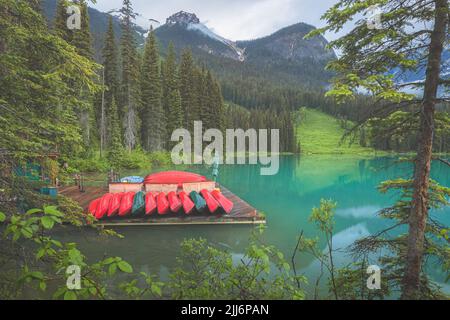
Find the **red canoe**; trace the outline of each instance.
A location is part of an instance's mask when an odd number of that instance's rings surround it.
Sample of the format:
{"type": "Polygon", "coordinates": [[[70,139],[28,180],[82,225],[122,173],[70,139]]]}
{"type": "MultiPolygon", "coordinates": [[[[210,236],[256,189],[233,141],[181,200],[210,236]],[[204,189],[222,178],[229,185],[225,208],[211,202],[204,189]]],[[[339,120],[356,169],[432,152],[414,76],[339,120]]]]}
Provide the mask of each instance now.
{"type": "Polygon", "coordinates": [[[145,213],[146,215],[150,215],[154,213],[155,212],[157,208],[157,204],[155,199],[155,195],[152,193],[150,192],[146,194],[145,201],[145,213]]]}
{"type": "Polygon", "coordinates": [[[111,199],[112,199],[113,195],[114,194],[108,193],[104,195],[103,195],[98,205],[96,210],[95,217],[100,220],[101,219],[107,214],[111,199]]]}
{"type": "Polygon", "coordinates": [[[163,215],[169,213],[169,203],[167,199],[165,194],[162,192],[157,195],[157,208],[158,214],[163,215]]]}
{"type": "Polygon", "coordinates": [[[167,172],[162,172],[149,175],[144,179],[144,184],[175,184],[186,183],[203,182],[207,181],[206,177],[193,173],[189,172],[175,171],[165,171],[167,172]]]}
{"type": "Polygon", "coordinates": [[[175,192],[174,193],[173,191],[168,193],[167,198],[169,203],[170,209],[172,212],[177,213],[181,208],[182,207],[182,203],[175,192]]]}
{"type": "Polygon", "coordinates": [[[108,217],[112,217],[118,214],[121,202],[121,199],[123,195],[123,193],[115,193],[110,201],[108,211],[107,210],[107,215],[108,217]]]}
{"type": "Polygon", "coordinates": [[[195,205],[188,195],[183,191],[181,191],[178,195],[181,201],[185,214],[190,214],[194,208],[195,206],[195,205]]]}
{"type": "Polygon", "coordinates": [[[215,190],[211,192],[212,195],[219,204],[227,214],[230,214],[232,210],[234,205],[233,202],[226,198],[220,191],[216,190],[215,190]]]}
{"type": "Polygon", "coordinates": [[[200,193],[205,200],[209,211],[212,213],[213,213],[219,208],[219,204],[207,189],[202,189],[200,193]]]}
{"type": "Polygon", "coordinates": [[[124,194],[121,199],[121,203],[119,209],[119,216],[125,216],[131,213],[133,202],[134,197],[135,193],[133,192],[128,192],[124,194]]]}
{"type": "Polygon", "coordinates": [[[100,203],[101,198],[99,198],[94,200],[89,204],[88,211],[91,215],[95,217],[96,211],[97,208],[99,203],[100,203]]]}

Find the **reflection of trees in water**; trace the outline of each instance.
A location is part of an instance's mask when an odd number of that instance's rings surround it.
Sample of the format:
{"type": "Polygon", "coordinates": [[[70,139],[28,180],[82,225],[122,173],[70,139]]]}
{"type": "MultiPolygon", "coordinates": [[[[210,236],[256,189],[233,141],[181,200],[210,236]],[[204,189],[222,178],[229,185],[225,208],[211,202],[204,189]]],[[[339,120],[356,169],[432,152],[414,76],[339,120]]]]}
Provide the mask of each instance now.
{"type": "MultiPolygon", "coordinates": [[[[380,158],[367,159],[367,169],[374,172],[374,173],[368,176],[375,177],[384,181],[391,179],[400,178],[410,179],[413,174],[413,166],[411,162],[399,161],[398,157],[380,157],[380,158]]],[[[445,186],[450,186],[450,167],[439,161],[433,161],[431,168],[431,177],[436,180],[441,184],[445,186]]]]}

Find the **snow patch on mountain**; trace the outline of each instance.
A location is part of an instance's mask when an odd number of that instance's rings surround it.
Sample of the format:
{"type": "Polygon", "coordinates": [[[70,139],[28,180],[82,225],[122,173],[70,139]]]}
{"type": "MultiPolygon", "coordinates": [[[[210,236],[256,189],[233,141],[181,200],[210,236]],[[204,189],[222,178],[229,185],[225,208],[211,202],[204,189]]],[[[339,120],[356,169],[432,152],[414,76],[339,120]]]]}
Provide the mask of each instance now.
{"type": "Polygon", "coordinates": [[[212,39],[220,42],[224,44],[234,51],[240,61],[245,61],[245,49],[242,49],[237,46],[233,41],[226,39],[220,36],[215,33],[205,25],[201,23],[188,23],[187,25],[187,29],[199,32],[208,37],[212,39]]]}

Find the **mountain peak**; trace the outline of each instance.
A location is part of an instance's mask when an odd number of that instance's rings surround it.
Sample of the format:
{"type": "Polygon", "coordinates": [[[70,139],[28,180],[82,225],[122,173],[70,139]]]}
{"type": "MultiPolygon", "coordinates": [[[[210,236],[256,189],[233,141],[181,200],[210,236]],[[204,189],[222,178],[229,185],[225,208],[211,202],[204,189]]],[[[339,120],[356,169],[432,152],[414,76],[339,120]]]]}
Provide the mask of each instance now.
{"type": "Polygon", "coordinates": [[[166,24],[170,25],[179,24],[184,25],[193,24],[197,24],[201,23],[197,16],[193,13],[189,13],[184,11],[179,11],[181,12],[176,13],[171,16],[166,20],[166,24]]]}

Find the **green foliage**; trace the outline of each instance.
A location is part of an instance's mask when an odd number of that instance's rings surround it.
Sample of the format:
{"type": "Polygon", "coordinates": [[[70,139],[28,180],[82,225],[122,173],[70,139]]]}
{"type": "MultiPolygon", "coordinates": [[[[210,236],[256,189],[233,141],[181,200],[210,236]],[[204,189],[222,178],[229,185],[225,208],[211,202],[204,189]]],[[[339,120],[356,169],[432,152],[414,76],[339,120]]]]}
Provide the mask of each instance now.
{"type": "Polygon", "coordinates": [[[93,157],[89,157],[91,158],[76,159],[72,160],[71,159],[70,166],[74,168],[79,172],[83,172],[87,173],[92,172],[106,172],[109,170],[110,166],[108,162],[105,158],[93,157]]]}
{"type": "Polygon", "coordinates": [[[141,71],[141,100],[142,106],[141,115],[142,113],[141,139],[143,148],[148,151],[159,151],[163,149],[166,136],[165,127],[166,129],[166,118],[162,104],[162,92],[161,83],[160,64],[158,50],[155,36],[153,30],[151,30],[145,46],[141,71]]]}
{"type": "Polygon", "coordinates": [[[157,166],[163,166],[168,165],[172,163],[171,156],[169,152],[153,152],[148,155],[150,160],[149,161],[152,165],[157,166]]]}
{"type": "MultiPolygon", "coordinates": [[[[387,252],[379,257],[377,263],[383,271],[383,277],[389,292],[394,292],[402,289],[402,276],[406,262],[406,256],[407,236],[402,233],[397,236],[391,236],[389,232],[407,225],[411,210],[411,201],[413,186],[413,181],[408,179],[395,179],[381,183],[378,190],[382,193],[393,191],[400,191],[400,197],[394,205],[380,211],[379,215],[386,219],[392,220],[394,224],[372,236],[358,240],[351,248],[354,255],[364,261],[374,252],[387,252]]],[[[449,299],[446,295],[442,293],[441,288],[430,280],[427,274],[427,261],[436,261],[444,274],[450,275],[449,263],[450,259],[450,251],[448,247],[448,239],[445,238],[448,228],[440,223],[434,218],[429,216],[426,220],[424,254],[422,265],[417,299],[449,299]]],[[[429,190],[429,209],[438,209],[449,205],[450,188],[442,186],[430,179],[429,190]]]]}
{"type": "Polygon", "coordinates": [[[338,288],[336,281],[336,271],[333,259],[333,252],[335,251],[333,247],[334,221],[334,211],[337,205],[338,204],[330,200],[321,199],[319,208],[314,207],[310,216],[309,221],[315,224],[325,237],[327,247],[325,251],[323,251],[318,247],[319,242],[318,238],[313,239],[304,237],[302,233],[299,237],[296,250],[310,254],[320,262],[320,273],[315,283],[315,289],[314,298],[317,299],[319,294],[318,289],[319,291],[320,282],[324,274],[324,268],[328,273],[329,290],[333,295],[336,300],[339,299],[338,288]]]}
{"type": "MultiPolygon", "coordinates": [[[[373,118],[369,120],[367,124],[369,137],[371,143],[375,148],[385,150],[394,150],[406,152],[411,151],[416,149],[420,122],[418,113],[403,111],[396,111],[384,118],[373,118]]],[[[445,110],[436,112],[435,119],[435,143],[433,147],[433,151],[438,152],[446,152],[450,143],[450,116],[445,110]]]]}
{"type": "Polygon", "coordinates": [[[357,262],[345,267],[337,269],[336,278],[336,286],[339,298],[343,300],[372,300],[379,299],[381,300],[387,298],[391,294],[388,280],[381,274],[381,286],[379,290],[369,290],[366,285],[368,276],[366,272],[368,267],[367,260],[363,262],[357,262]]]}
{"type": "Polygon", "coordinates": [[[239,299],[248,300],[271,299],[304,299],[303,290],[297,286],[297,279],[301,283],[305,283],[306,279],[301,276],[297,277],[292,275],[290,266],[285,260],[282,253],[277,250],[272,246],[265,245],[259,241],[255,234],[243,257],[236,261],[230,253],[209,245],[205,240],[186,239],[181,245],[181,256],[177,259],[178,265],[172,274],[169,289],[173,299],[239,299]]]}
{"type": "MultiPolygon", "coordinates": [[[[224,108],[224,122],[226,128],[240,128],[244,130],[253,129],[268,129],[270,134],[270,129],[279,129],[279,152],[286,152],[295,153],[299,151],[296,139],[295,121],[293,113],[287,110],[283,111],[265,110],[252,110],[250,111],[238,105],[227,103],[224,108]]],[[[268,139],[268,150],[271,150],[270,137],[268,139]]]]}
{"type": "Polygon", "coordinates": [[[173,44],[169,44],[167,56],[162,68],[163,97],[163,105],[166,117],[167,117],[167,141],[170,141],[171,134],[175,130],[182,127],[183,123],[183,115],[181,107],[181,98],[179,88],[179,83],[178,70],[176,60],[176,54],[174,50],[173,44]]]}
{"type": "Polygon", "coordinates": [[[309,221],[315,223],[318,229],[322,232],[326,234],[332,234],[334,227],[334,210],[338,204],[330,200],[321,199],[320,206],[319,208],[314,207],[310,216],[309,221]]]}
{"type": "Polygon", "coordinates": [[[78,99],[80,87],[84,88],[85,92],[96,92],[99,88],[95,82],[97,65],[88,59],[79,55],[74,48],[60,38],[49,33],[45,22],[42,17],[31,9],[26,1],[18,1],[2,0],[2,11],[9,14],[0,14],[0,23],[1,27],[0,36],[1,41],[0,48],[0,63],[2,67],[0,71],[0,85],[2,89],[0,93],[0,103],[2,110],[0,121],[1,125],[0,134],[4,142],[3,146],[11,153],[10,158],[31,157],[44,154],[55,149],[59,145],[58,151],[65,155],[72,155],[81,152],[81,136],[77,116],[77,111],[80,105],[86,105],[82,99],[78,99]]]}
{"type": "MultiPolygon", "coordinates": [[[[23,214],[12,214],[3,233],[3,240],[2,245],[7,256],[15,246],[22,245],[23,251],[34,255],[21,261],[21,267],[15,279],[19,288],[28,288],[50,294],[55,299],[61,298],[68,300],[93,298],[102,300],[108,296],[105,278],[114,274],[116,270],[125,273],[130,273],[134,270],[127,262],[118,257],[106,258],[90,265],[75,243],[66,243],[53,239],[50,232],[58,225],[65,223],[73,223],[73,216],[69,218],[55,206],[46,206],[42,209],[32,209],[23,214]],[[66,284],[67,275],[62,271],[73,265],[80,267],[80,278],[81,290],[69,290],[66,284]],[[53,292],[47,292],[51,286],[53,292]]],[[[22,255],[16,255],[15,259],[21,259],[22,255]]],[[[84,219],[80,214],[78,219],[84,219]]],[[[2,291],[2,295],[8,293],[2,291]]]]}
{"type": "Polygon", "coordinates": [[[198,111],[195,104],[195,96],[193,83],[194,65],[192,54],[189,49],[185,49],[182,53],[180,65],[179,70],[179,81],[181,101],[181,106],[183,113],[184,117],[183,122],[184,128],[189,128],[190,130],[193,126],[193,121],[199,118],[198,115],[198,111]]]}
{"type": "Polygon", "coordinates": [[[89,173],[103,173],[107,172],[112,168],[117,170],[124,169],[148,169],[152,166],[163,166],[171,163],[171,158],[170,153],[164,151],[148,153],[139,148],[134,150],[131,152],[124,152],[123,147],[118,147],[109,151],[108,158],[101,158],[96,154],[89,158],[72,160],[70,161],[70,165],[76,172],[89,173]]]}
{"type": "Polygon", "coordinates": [[[137,146],[138,142],[138,138],[139,124],[138,119],[139,95],[139,65],[136,41],[133,29],[136,14],[133,10],[132,5],[130,0],[124,0],[122,8],[120,10],[121,16],[121,25],[122,33],[120,45],[122,68],[122,72],[120,94],[120,100],[119,102],[121,119],[123,124],[123,140],[125,147],[129,152],[137,146]]]}
{"type": "Polygon", "coordinates": [[[122,148],[122,139],[121,128],[117,103],[119,100],[118,51],[116,47],[112,16],[110,15],[108,29],[105,40],[103,51],[103,62],[104,68],[103,73],[104,79],[105,91],[102,96],[102,101],[98,102],[96,114],[100,130],[99,134],[101,139],[103,136],[104,143],[109,150],[114,152],[114,155],[109,154],[108,156],[110,161],[112,162],[118,158],[122,148]]]}
{"type": "Polygon", "coordinates": [[[126,169],[132,169],[149,168],[152,164],[149,159],[149,155],[140,149],[137,149],[130,153],[124,153],[121,159],[120,160],[120,167],[126,169]]]}
{"type": "Polygon", "coordinates": [[[132,280],[132,281],[121,284],[120,287],[124,292],[127,296],[133,299],[137,299],[152,298],[152,299],[161,298],[163,293],[162,291],[165,284],[163,282],[157,281],[156,277],[148,274],[144,272],[140,272],[137,279],[132,280]],[[142,288],[139,284],[140,279],[145,285],[142,288]]]}
{"type": "Polygon", "coordinates": [[[116,101],[114,97],[113,97],[111,102],[111,106],[109,110],[109,124],[110,140],[110,144],[107,157],[110,163],[113,168],[121,168],[121,162],[125,155],[123,148],[121,136],[121,132],[116,101]]]}

